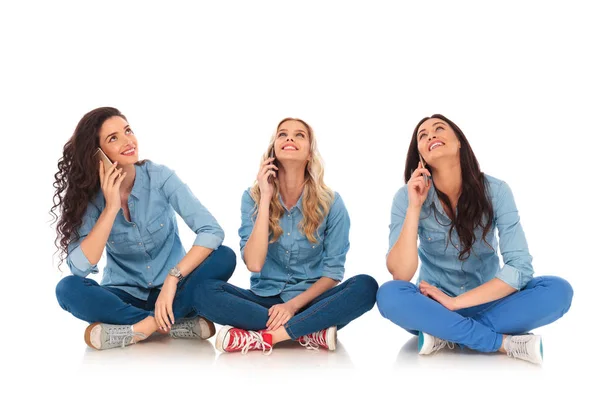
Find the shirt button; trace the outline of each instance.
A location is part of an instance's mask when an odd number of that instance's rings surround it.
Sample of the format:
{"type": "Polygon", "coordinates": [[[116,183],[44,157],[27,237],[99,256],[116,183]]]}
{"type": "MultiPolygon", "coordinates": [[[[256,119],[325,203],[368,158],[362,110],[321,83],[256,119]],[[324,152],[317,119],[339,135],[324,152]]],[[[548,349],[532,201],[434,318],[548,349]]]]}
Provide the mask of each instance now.
{"type": "Polygon", "coordinates": [[[138,243],[141,247],[142,243],[141,242],[138,243]]]}
{"type": "Polygon", "coordinates": [[[428,237],[428,240],[431,241],[431,237],[428,237]]]}
{"type": "Polygon", "coordinates": [[[111,244],[114,244],[114,241],[111,241],[111,244]]]}
{"type": "Polygon", "coordinates": [[[163,227],[164,226],[161,222],[160,226],[163,227]]]}
{"type": "Polygon", "coordinates": [[[134,224],[132,224],[133,227],[137,227],[136,226],[135,222],[134,224]]]}
{"type": "Polygon", "coordinates": [[[312,247],[313,248],[315,248],[314,244],[312,247]]]}
{"type": "Polygon", "coordinates": [[[148,286],[152,286],[152,283],[150,282],[149,281],[148,286]]]}
{"type": "Polygon", "coordinates": [[[464,288],[464,286],[461,286],[461,290],[465,289],[464,288]]]}
{"type": "Polygon", "coordinates": [[[152,267],[148,266],[147,265],[147,269],[150,269],[152,267]]]}
{"type": "Polygon", "coordinates": [[[291,217],[291,214],[288,214],[288,217],[291,217]]]}
{"type": "Polygon", "coordinates": [[[290,253],[288,252],[290,251],[286,251],[286,254],[290,253]]]}
{"type": "Polygon", "coordinates": [[[288,232],[287,235],[290,235],[290,232],[288,232]]]}

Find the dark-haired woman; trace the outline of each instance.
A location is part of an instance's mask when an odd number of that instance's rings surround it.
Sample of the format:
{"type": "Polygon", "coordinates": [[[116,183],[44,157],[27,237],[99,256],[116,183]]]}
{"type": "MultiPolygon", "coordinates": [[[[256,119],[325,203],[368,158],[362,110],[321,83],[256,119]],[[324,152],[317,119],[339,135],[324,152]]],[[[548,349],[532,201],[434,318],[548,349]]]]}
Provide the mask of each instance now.
{"type": "Polygon", "coordinates": [[[215,333],[214,323],[202,317],[204,304],[200,300],[197,288],[204,279],[228,280],[234,270],[236,261],[234,251],[221,245],[225,235],[215,219],[171,169],[149,161],[138,161],[138,142],[127,119],[116,108],[104,107],[90,111],[82,118],[64,149],[56,175],[53,214],[58,208],[60,215],[57,226],[57,244],[73,275],[64,278],[57,284],[56,293],[60,306],[76,317],[89,323],[84,335],[85,342],[91,347],[99,350],[132,344],[146,338],[156,331],[169,334],[173,337],[206,339],[215,333]],[[197,235],[191,250],[186,253],[179,238],[175,211],[197,235]],[[98,273],[97,263],[106,249],[106,263],[101,284],[86,277],[91,273],[98,273]],[[102,151],[108,159],[104,165],[102,151]]]}
{"type": "Polygon", "coordinates": [[[573,293],[570,284],[562,278],[547,276],[533,277],[532,261],[511,190],[505,182],[482,173],[474,154],[464,134],[453,122],[438,114],[421,120],[414,130],[405,165],[405,185],[395,195],[392,207],[387,267],[394,280],[382,285],[377,294],[378,307],[384,317],[419,337],[418,344],[419,354],[430,354],[444,347],[456,344],[483,352],[499,352],[534,363],[541,363],[543,356],[541,336],[528,334],[531,330],[555,321],[569,310],[573,293]],[[501,269],[496,249],[499,245],[494,234],[497,230],[504,265],[501,269]],[[422,263],[416,285],[410,283],[417,269],[419,258],[422,263]]]}

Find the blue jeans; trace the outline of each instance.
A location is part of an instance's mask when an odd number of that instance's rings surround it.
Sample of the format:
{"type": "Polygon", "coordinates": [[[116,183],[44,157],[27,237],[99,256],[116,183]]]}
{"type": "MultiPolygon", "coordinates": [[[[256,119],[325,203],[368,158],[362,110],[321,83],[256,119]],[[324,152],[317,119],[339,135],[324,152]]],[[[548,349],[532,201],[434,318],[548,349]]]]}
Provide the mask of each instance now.
{"type": "Polygon", "coordinates": [[[422,295],[413,283],[402,281],[390,281],[381,286],[377,294],[377,302],[380,312],[383,316],[411,333],[416,334],[421,331],[442,339],[483,352],[494,352],[499,350],[502,344],[502,334],[521,334],[559,319],[569,310],[574,290],[567,281],[558,277],[544,276],[532,279],[523,289],[504,298],[484,304],[456,311],[451,311],[427,296],[422,295]]]}
{"type": "MultiPolygon", "coordinates": [[[[325,292],[310,302],[284,325],[287,332],[291,339],[295,340],[302,336],[334,326],[339,329],[374,307],[378,285],[374,278],[367,275],[358,275],[325,292]]],[[[266,328],[266,324],[269,318],[268,311],[273,305],[285,303],[279,296],[261,297],[248,290],[242,289],[223,281],[213,280],[205,280],[200,291],[204,303],[212,305],[205,312],[205,316],[212,321],[222,325],[230,325],[241,329],[258,331],[266,328]]]]}
{"type": "MultiPolygon", "coordinates": [[[[121,325],[129,325],[134,324],[154,314],[154,306],[161,290],[153,287],[147,300],[141,300],[118,288],[103,286],[91,279],[74,276],[67,276],[60,281],[56,288],[56,296],[61,307],[76,317],[89,323],[98,322],[121,325]]],[[[179,283],[173,303],[173,311],[175,319],[203,315],[210,304],[201,302],[198,292],[203,281],[207,279],[224,282],[230,278],[234,271],[236,264],[236,257],[234,251],[224,245],[215,250],[190,274],[179,283]]]]}

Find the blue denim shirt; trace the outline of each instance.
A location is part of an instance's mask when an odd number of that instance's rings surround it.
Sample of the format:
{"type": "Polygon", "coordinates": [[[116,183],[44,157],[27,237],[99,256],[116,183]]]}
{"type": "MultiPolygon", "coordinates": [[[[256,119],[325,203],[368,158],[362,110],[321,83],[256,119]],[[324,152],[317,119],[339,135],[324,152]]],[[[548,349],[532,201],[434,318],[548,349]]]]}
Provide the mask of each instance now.
{"type": "MultiPolygon", "coordinates": [[[[455,230],[452,234],[452,243],[447,243],[450,220],[444,210],[433,186],[431,186],[421,210],[418,231],[419,244],[418,253],[421,263],[417,284],[423,279],[452,296],[457,296],[478,286],[496,277],[518,290],[522,289],[533,277],[532,257],[529,252],[525,236],[511,189],[505,182],[485,174],[489,195],[491,199],[494,215],[492,226],[486,238],[492,249],[482,240],[483,230],[480,226],[475,231],[475,240],[469,258],[463,262],[458,259],[459,251],[452,244],[460,248],[460,242],[455,230]],[[505,265],[501,268],[497,252],[498,244],[495,234],[496,229],[498,234],[500,251],[505,265]]],[[[408,193],[407,186],[403,186],[395,195],[392,207],[389,242],[390,250],[398,239],[405,217],[408,204],[408,193]]]]}
{"type": "MultiPolygon", "coordinates": [[[[172,170],[164,166],[147,161],[141,165],[135,165],[136,174],[134,184],[128,200],[131,222],[126,220],[121,209],[116,217],[107,242],[106,251],[107,261],[101,284],[119,288],[140,299],[146,300],[151,289],[162,285],[170,269],[179,263],[186,253],[179,237],[175,211],[179,214],[190,228],[197,234],[194,245],[215,249],[220,246],[224,238],[224,233],[216,220],[172,170]]],[[[91,231],[105,206],[104,194],[100,190],[95,198],[89,203],[79,230],[80,240],[70,242],[68,250],[67,263],[74,275],[84,277],[91,273],[98,273],[97,265],[92,265],[81,250],[80,243],[91,231]]]]}
{"type": "MultiPolygon", "coordinates": [[[[317,243],[311,243],[298,227],[303,218],[301,196],[296,205],[289,210],[284,206],[280,196],[280,201],[286,210],[280,220],[280,225],[284,232],[277,241],[269,245],[265,262],[261,271],[251,275],[251,291],[260,296],[266,297],[279,295],[286,302],[305,291],[321,277],[328,277],[337,281],[342,281],[345,270],[344,266],[347,253],[349,249],[349,239],[350,219],[342,199],[336,192],[335,199],[329,211],[324,220],[318,228],[317,243]]],[[[256,205],[252,198],[249,189],[242,195],[241,216],[242,223],[239,230],[241,254],[243,260],[245,246],[252,232],[256,217],[256,205]]]]}

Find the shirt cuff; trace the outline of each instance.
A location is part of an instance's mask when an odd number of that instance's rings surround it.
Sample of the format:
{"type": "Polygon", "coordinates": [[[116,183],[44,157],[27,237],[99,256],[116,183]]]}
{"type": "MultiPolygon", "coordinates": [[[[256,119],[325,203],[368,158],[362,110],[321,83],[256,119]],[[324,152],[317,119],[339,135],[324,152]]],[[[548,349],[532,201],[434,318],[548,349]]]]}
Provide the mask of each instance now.
{"type": "Polygon", "coordinates": [[[521,290],[528,283],[531,278],[524,276],[520,270],[512,266],[505,264],[503,268],[502,268],[496,273],[495,277],[501,280],[517,290],[521,290]]]}
{"type": "Polygon", "coordinates": [[[82,277],[86,277],[90,273],[95,274],[99,272],[97,265],[92,265],[84,254],[80,246],[78,246],[70,252],[67,258],[67,263],[71,271],[74,275],[82,277]]]}
{"type": "Polygon", "coordinates": [[[341,281],[343,280],[345,269],[346,268],[338,266],[332,268],[324,267],[322,275],[322,277],[327,277],[336,281],[342,282],[341,281]]]}
{"type": "Polygon", "coordinates": [[[193,245],[209,248],[215,250],[222,244],[223,238],[213,234],[209,233],[202,232],[197,235],[193,245]]]}

